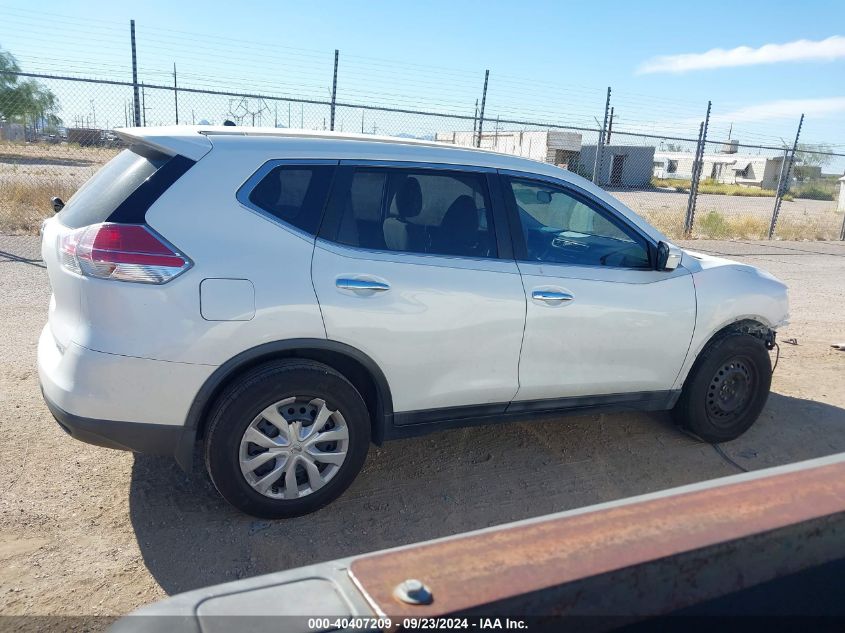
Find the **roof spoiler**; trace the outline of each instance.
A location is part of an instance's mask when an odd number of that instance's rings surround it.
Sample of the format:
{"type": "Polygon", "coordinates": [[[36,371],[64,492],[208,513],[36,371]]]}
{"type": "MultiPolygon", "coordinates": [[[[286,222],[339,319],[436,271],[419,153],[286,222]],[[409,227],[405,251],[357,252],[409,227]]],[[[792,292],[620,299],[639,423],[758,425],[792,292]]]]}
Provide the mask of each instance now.
{"type": "Polygon", "coordinates": [[[182,155],[194,161],[198,161],[212,149],[212,142],[204,135],[199,133],[185,134],[185,127],[164,127],[148,128],[137,127],[117,129],[113,130],[120,139],[130,144],[141,144],[152,148],[168,155],[182,155]]]}

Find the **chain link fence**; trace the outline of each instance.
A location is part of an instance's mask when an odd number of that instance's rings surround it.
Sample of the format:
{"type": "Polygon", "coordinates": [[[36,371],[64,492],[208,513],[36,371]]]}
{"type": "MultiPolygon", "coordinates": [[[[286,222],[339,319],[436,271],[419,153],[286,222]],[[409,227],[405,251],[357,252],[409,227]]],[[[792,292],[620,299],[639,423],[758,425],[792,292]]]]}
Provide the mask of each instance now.
{"type": "Polygon", "coordinates": [[[485,115],[484,106],[469,116],[336,101],[334,96],[323,101],[266,95],[17,72],[0,72],[0,87],[29,85],[48,100],[40,104],[23,90],[0,89],[0,233],[36,233],[41,221],[50,214],[50,196],[68,197],[122,148],[114,129],[135,124],[136,115],[141,125],[220,124],[227,120],[239,125],[311,129],[417,138],[464,146],[475,146],[552,163],[579,174],[601,186],[673,238],[843,239],[845,208],[840,177],[823,174],[820,165],[845,158],[845,154],[809,151],[796,143],[788,148],[707,139],[706,121],[690,134],[641,133],[622,128],[609,109],[593,128],[485,115]]]}

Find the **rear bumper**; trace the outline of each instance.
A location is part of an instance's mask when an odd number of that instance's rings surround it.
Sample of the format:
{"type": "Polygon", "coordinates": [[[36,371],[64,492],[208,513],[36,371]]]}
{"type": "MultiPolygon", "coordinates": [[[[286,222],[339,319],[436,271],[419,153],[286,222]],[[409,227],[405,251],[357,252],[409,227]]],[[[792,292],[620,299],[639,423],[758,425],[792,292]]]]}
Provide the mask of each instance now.
{"type": "Polygon", "coordinates": [[[97,352],[72,343],[64,349],[59,349],[48,324],[42,332],[38,347],[38,372],[43,396],[54,417],[72,437],[96,445],[153,454],[172,455],[183,468],[190,469],[196,429],[185,427],[185,421],[194,398],[215,367],[211,366],[160,361],[97,352]]]}
{"type": "Polygon", "coordinates": [[[125,450],[148,454],[172,456],[187,473],[191,470],[195,433],[193,429],[168,425],[101,420],[82,417],[66,412],[50,400],[42,390],[42,394],[49,409],[59,426],[73,438],[83,442],[112,449],[125,450]]]}

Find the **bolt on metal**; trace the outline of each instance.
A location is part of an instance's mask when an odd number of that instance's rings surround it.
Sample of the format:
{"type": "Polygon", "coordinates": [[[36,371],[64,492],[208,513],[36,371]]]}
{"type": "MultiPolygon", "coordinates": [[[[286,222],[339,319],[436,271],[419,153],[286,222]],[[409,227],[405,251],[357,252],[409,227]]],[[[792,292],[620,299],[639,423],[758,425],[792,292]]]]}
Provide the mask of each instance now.
{"type": "Polygon", "coordinates": [[[407,579],[394,588],[394,597],[405,603],[415,605],[423,605],[430,604],[433,600],[433,596],[429,588],[419,580],[415,579],[407,579]]]}

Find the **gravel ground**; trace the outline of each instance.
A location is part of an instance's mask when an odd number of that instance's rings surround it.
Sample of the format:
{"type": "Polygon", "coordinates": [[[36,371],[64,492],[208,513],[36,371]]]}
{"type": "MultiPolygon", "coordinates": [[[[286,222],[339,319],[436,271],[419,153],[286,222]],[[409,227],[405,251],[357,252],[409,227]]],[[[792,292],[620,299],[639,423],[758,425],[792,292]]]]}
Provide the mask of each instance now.
{"type": "MultiPolygon", "coordinates": [[[[396,441],[371,450],[364,471],[342,498],[314,515],[278,522],[256,520],[233,511],[218,495],[201,469],[186,476],[170,460],[103,449],[70,440],[55,424],[40,398],[35,365],[36,340],[45,320],[49,289],[36,238],[0,236],[0,341],[0,568],[0,614],[118,615],[171,594],[211,584],[461,532],[718,477],[845,451],[845,353],[832,350],[830,344],[845,341],[845,244],[817,242],[693,242],[693,249],[725,255],[767,268],[791,286],[792,324],[780,333],[781,341],[795,336],[799,345],[782,344],[772,395],[758,423],[743,438],[721,445],[723,454],[674,430],[665,415],[636,413],[571,417],[549,422],[524,423],[439,432],[423,438],[396,441]]],[[[94,629],[106,621],[93,618],[94,629]]]]}

